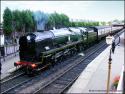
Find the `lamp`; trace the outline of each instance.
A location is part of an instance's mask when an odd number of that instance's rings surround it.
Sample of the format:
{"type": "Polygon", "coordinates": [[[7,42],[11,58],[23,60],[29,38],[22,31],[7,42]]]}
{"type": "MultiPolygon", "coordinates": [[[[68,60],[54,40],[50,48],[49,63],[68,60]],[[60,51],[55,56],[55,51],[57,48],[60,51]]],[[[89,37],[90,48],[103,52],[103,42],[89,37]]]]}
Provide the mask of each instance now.
{"type": "MultiPolygon", "coordinates": [[[[108,65],[108,72],[107,85],[107,94],[109,94],[109,88],[110,80],[111,68],[111,60],[112,62],[111,55],[111,50],[110,48],[110,53],[108,65]]],[[[111,37],[110,35],[106,37],[106,43],[109,45],[113,44],[112,43],[112,38],[113,40],[112,35],[111,37]]]]}
{"type": "Polygon", "coordinates": [[[110,53],[109,57],[108,68],[108,72],[107,85],[107,94],[109,94],[109,89],[110,81],[111,67],[111,62],[112,60],[111,55],[112,51],[114,54],[115,46],[116,46],[120,43],[120,39],[119,35],[117,35],[119,38],[119,40],[117,44],[115,44],[115,40],[117,40],[113,38],[115,37],[109,35],[109,36],[106,37],[106,43],[110,45],[111,45],[110,53]]]}
{"type": "Polygon", "coordinates": [[[109,35],[109,36],[106,37],[106,43],[110,45],[111,45],[113,41],[113,37],[109,35]]]}

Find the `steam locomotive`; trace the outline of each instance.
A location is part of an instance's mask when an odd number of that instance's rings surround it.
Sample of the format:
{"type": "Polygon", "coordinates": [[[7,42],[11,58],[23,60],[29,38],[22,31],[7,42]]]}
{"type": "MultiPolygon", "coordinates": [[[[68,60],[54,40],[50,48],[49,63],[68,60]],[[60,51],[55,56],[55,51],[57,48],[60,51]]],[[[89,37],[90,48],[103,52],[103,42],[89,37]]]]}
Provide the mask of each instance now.
{"type": "Polygon", "coordinates": [[[26,73],[28,74],[32,74],[38,71],[56,63],[57,61],[61,60],[66,57],[77,53],[85,49],[94,44],[106,36],[110,33],[117,33],[123,27],[119,27],[101,26],[97,26],[93,27],[74,27],[64,28],[52,30],[40,32],[35,32],[29,33],[21,37],[19,41],[19,53],[20,61],[14,63],[14,66],[20,66],[24,68],[26,73]]]}

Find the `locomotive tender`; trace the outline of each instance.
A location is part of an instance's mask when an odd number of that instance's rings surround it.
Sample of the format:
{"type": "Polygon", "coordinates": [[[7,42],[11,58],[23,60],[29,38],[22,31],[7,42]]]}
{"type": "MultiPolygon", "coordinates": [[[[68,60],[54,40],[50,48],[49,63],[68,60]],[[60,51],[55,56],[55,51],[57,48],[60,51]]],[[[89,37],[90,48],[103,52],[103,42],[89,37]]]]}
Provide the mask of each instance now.
{"type": "Polygon", "coordinates": [[[56,62],[66,57],[77,53],[78,52],[83,50],[83,49],[88,47],[92,45],[100,40],[106,36],[110,33],[114,33],[118,32],[118,30],[122,29],[122,27],[118,27],[102,26],[98,26],[94,27],[74,27],[64,28],[52,30],[41,32],[34,32],[26,34],[26,35],[21,37],[19,41],[19,51],[20,61],[14,63],[15,66],[20,66],[24,67],[25,71],[27,74],[31,74],[44,68],[50,65],[52,65],[56,62]]]}

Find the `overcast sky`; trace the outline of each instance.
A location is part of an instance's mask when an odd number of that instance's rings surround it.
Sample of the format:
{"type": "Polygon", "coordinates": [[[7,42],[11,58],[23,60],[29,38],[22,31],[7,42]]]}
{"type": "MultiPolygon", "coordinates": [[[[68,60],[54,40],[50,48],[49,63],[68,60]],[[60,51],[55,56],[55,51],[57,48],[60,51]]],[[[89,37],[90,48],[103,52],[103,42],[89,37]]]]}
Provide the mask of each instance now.
{"type": "Polygon", "coordinates": [[[63,13],[69,16],[69,18],[76,19],[90,20],[97,21],[111,21],[115,19],[122,20],[124,19],[124,1],[1,1],[1,20],[3,20],[3,13],[5,8],[7,7],[11,9],[11,10],[15,10],[16,9],[21,10],[30,9],[32,11],[38,11],[38,10],[42,11],[46,13],[51,13],[55,12],[55,11],[59,13],[63,13]]]}

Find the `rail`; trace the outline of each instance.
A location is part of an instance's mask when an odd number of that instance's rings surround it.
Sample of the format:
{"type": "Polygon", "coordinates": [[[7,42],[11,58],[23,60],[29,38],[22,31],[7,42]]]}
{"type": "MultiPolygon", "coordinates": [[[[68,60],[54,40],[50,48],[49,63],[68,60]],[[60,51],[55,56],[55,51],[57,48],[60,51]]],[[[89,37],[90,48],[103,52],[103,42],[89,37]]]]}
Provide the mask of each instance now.
{"type": "MultiPolygon", "coordinates": [[[[94,55],[96,53],[100,54],[96,51],[98,51],[101,50],[99,49],[104,50],[104,48],[108,47],[107,46],[105,43],[104,45],[93,51],[94,52],[89,53],[89,55],[88,55],[83,59],[78,60],[74,62],[70,67],[69,65],[69,68],[65,70],[54,78],[51,79],[48,83],[44,85],[36,91],[33,93],[51,93],[49,92],[54,93],[64,93],[62,92],[66,90],[66,88],[67,88],[76,80],[79,75],[76,74],[80,74],[77,72],[82,72],[83,70],[83,68],[80,68],[81,65],[82,66],[83,64],[84,68],[85,68],[89,61],[89,64],[92,60],[92,55],[94,55]],[[67,76],[71,77],[72,75],[73,79],[69,81],[65,80],[64,81],[60,79],[63,78],[67,78],[67,79],[69,78],[63,76],[67,76]],[[60,86],[55,88],[54,85],[55,84],[57,84],[55,83],[59,84],[59,85],[60,86]],[[59,82],[58,81],[62,82],[60,81],[64,82],[60,84],[59,83],[59,82]],[[75,68],[76,66],[80,66],[79,67],[79,68],[75,68]],[[59,88],[62,86],[64,88],[59,88]],[[73,70],[74,69],[74,72],[73,70]],[[75,73],[76,72],[78,73],[75,73]]],[[[94,56],[93,60],[95,58],[94,56]]]]}
{"type": "MultiPolygon", "coordinates": [[[[70,87],[70,84],[71,86],[73,82],[77,79],[79,75],[77,75],[79,71],[84,71],[80,68],[83,64],[84,67],[83,70],[87,64],[91,62],[89,61],[92,61],[92,57],[94,60],[95,56],[93,55],[97,54],[95,55],[99,54],[99,50],[101,52],[103,50],[108,46],[105,44],[104,45],[95,50],[88,55],[83,59],[77,61],[73,64],[66,70],[65,70],[54,78],[53,78],[45,84],[40,88],[34,92],[34,94],[39,93],[63,93],[67,90],[66,89],[70,87]],[[79,64],[79,67],[76,68],[76,66],[78,66],[79,64]],[[71,80],[71,78],[72,78],[74,79],[71,80]],[[65,79],[65,80],[62,79],[66,78],[65,79]],[[69,78],[70,80],[68,81],[69,78]],[[88,63],[85,63],[86,62],[88,63]]],[[[117,36],[118,35],[113,36],[116,38],[117,36]]],[[[122,34],[120,33],[122,32],[118,33],[118,34],[122,34]]]]}

